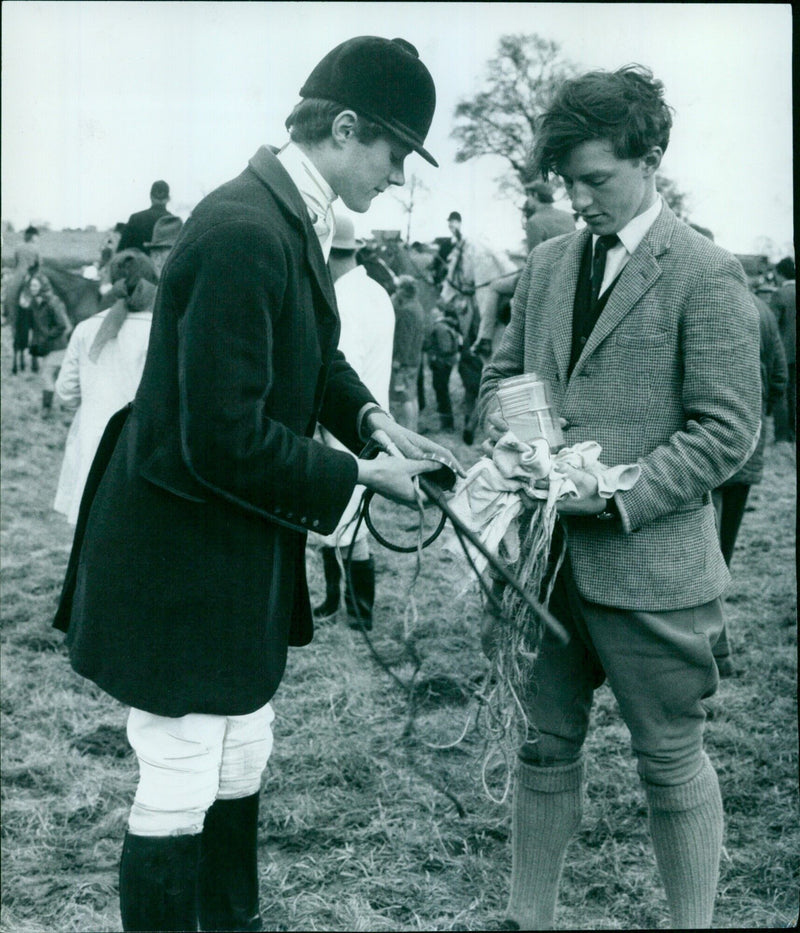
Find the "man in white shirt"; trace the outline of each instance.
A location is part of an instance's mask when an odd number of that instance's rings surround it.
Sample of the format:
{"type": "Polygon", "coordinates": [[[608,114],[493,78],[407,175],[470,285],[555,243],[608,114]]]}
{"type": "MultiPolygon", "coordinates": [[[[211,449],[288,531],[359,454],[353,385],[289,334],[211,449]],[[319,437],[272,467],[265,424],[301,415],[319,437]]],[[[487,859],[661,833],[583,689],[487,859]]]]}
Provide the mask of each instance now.
{"type": "Polygon", "coordinates": [[[656,193],[655,175],[667,146],[672,122],[660,82],[638,65],[612,72],[591,72],[564,83],[538,126],[534,162],[544,178],[556,171],[586,229],[547,241],[532,251],[515,294],[510,324],[483,377],[482,390],[490,437],[496,440],[508,428],[497,409],[496,390],[501,378],[532,371],[551,383],[568,445],[598,441],[606,465],[638,462],[642,473],[634,487],[607,500],[600,496],[596,477],[581,471],[569,472],[580,494],[558,506],[566,529],[567,556],[555,582],[550,608],[572,636],[566,646],[544,633],[525,706],[533,738],[522,746],[514,798],[511,891],[505,928],[528,930],[553,928],[559,881],[567,846],[581,819],[584,745],[594,692],[607,678],[629,731],[649,809],[651,835],[674,927],[691,928],[711,926],[723,829],[723,810],[716,772],[703,748],[704,699],[715,691],[719,677],[711,649],[722,628],[721,594],[729,579],[716,532],[711,491],[749,457],[758,434],[760,414],[759,329],[741,267],[735,258],[678,220],[656,193]]]}
{"type": "MultiPolygon", "coordinates": [[[[367,275],[365,267],[357,264],[356,253],[358,247],[352,222],[347,216],[336,216],[329,262],[341,321],[340,350],[383,409],[388,410],[395,317],[392,301],[385,289],[367,275]]],[[[316,536],[321,546],[325,584],[325,599],[313,611],[315,620],[330,618],[339,608],[341,593],[341,560],[345,570],[345,602],[350,628],[371,630],[375,588],[374,561],[370,555],[368,530],[364,522],[357,523],[357,513],[365,487],[358,484],[333,534],[316,536]]],[[[318,431],[324,443],[340,450],[346,449],[330,432],[321,426],[318,431]]]]}

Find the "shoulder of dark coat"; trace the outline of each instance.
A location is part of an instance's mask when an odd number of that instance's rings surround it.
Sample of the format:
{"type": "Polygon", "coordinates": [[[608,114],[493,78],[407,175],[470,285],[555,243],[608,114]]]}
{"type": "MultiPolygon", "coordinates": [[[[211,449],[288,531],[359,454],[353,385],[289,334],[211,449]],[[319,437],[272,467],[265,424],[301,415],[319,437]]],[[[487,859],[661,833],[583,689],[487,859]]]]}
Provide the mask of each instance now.
{"type": "Polygon", "coordinates": [[[152,207],[132,213],[128,220],[128,225],[136,225],[138,221],[147,220],[150,216],[152,211],[152,207]]]}
{"type": "Polygon", "coordinates": [[[781,340],[778,324],[775,314],[769,306],[763,300],[756,298],[756,302],[759,312],[759,319],[762,343],[777,342],[781,340]]]}
{"type": "Polygon", "coordinates": [[[175,248],[176,258],[202,241],[204,249],[224,249],[247,254],[252,250],[254,255],[269,254],[275,250],[284,250],[290,245],[295,249],[302,238],[302,233],[289,224],[280,206],[267,187],[248,171],[207,195],[197,206],[185,224],[175,248]]]}

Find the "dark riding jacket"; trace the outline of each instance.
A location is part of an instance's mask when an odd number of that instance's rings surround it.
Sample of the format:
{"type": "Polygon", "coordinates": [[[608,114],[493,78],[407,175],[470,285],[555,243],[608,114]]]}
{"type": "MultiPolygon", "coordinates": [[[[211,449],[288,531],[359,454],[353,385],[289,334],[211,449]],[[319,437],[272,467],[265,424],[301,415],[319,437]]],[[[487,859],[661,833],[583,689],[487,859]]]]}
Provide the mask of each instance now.
{"type": "Polygon", "coordinates": [[[336,348],[340,327],[332,284],[303,200],[283,167],[269,150],[262,147],[242,174],[203,199],[187,222],[164,269],[156,301],[148,354],[140,388],[120,433],[120,415],[104,445],[113,449],[107,466],[95,464],[82,507],[56,625],[67,629],[72,667],[124,703],[162,715],[179,716],[189,713],[242,714],[258,709],[273,696],[284,670],[288,644],[308,644],[313,633],[304,563],[306,531],[333,532],[356,484],[357,466],[353,456],[311,440],[318,420],[354,453],[361,446],[355,426],[360,408],[374,399],[336,348]]]}

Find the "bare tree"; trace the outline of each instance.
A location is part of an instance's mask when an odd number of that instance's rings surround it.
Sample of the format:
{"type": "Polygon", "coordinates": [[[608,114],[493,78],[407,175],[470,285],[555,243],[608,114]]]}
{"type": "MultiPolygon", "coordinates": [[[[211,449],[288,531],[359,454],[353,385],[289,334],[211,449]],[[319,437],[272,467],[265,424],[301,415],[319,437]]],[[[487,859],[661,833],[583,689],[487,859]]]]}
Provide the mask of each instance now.
{"type": "Polygon", "coordinates": [[[413,173],[409,179],[406,185],[402,188],[400,193],[392,191],[392,194],[395,199],[402,207],[406,216],[406,232],[405,241],[406,245],[410,245],[410,234],[412,218],[412,214],[421,194],[430,191],[426,184],[413,173]]]}
{"type": "Polygon", "coordinates": [[[556,88],[567,78],[576,73],[575,66],[560,57],[560,46],[535,34],[501,36],[497,56],[488,62],[486,87],[470,100],[460,100],[455,111],[456,124],[451,135],[461,143],[456,156],[457,163],[487,155],[501,156],[507,160],[514,172],[514,180],[506,185],[518,190],[533,180],[529,160],[535,136],[536,119],[546,107],[556,88]]]}
{"type": "MultiPolygon", "coordinates": [[[[577,73],[576,67],[561,56],[559,44],[535,34],[516,34],[501,36],[497,55],[487,63],[486,87],[472,98],[458,102],[454,115],[456,124],[451,134],[461,144],[456,156],[457,163],[488,155],[500,156],[507,160],[514,173],[498,179],[500,192],[514,195],[535,179],[529,161],[535,138],[537,119],[549,104],[557,88],[567,79],[577,73]]],[[[659,173],[656,186],[666,202],[681,220],[689,220],[688,195],[668,176],[659,173]]]]}

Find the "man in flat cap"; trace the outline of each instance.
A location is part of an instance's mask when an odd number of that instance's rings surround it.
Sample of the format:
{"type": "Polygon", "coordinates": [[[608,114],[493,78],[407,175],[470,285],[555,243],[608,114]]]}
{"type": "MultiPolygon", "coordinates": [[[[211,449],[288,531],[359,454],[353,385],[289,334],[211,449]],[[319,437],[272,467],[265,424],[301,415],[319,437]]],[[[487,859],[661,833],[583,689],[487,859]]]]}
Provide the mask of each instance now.
{"type": "Polygon", "coordinates": [[[151,239],[156,222],[162,217],[169,215],[167,206],[170,196],[170,190],[166,181],[158,180],[151,185],[150,194],[151,206],[144,210],[131,214],[122,231],[117,247],[117,252],[133,248],[144,251],[146,242],[151,239]]]}
{"type": "Polygon", "coordinates": [[[198,919],[203,930],[260,930],[256,844],[259,787],[272,744],[270,703],[284,671],[288,646],[309,644],[313,631],[304,560],[306,532],[332,533],[358,482],[397,501],[414,502],[413,476],[439,466],[430,456],[450,457],[446,450],[396,424],[376,402],[336,347],[341,327],[327,261],[334,234],[333,201],[339,196],[349,210],[365,212],[379,192],[404,183],[403,162],[412,150],[436,165],[423,145],[436,106],[433,79],[409,42],[365,36],[343,42],[321,60],[300,90],[301,100],[287,120],[291,141],[279,150],[261,147],[241,174],[201,200],[179,236],[162,272],[144,373],[132,407],[112,417],[87,484],[56,622],[65,630],[74,669],[131,708],[127,734],[139,760],[140,778],[126,833],[120,869],[120,902],[123,930],[197,930],[198,919]],[[371,436],[397,455],[370,460],[354,457],[371,436]],[[327,447],[312,439],[318,422],[348,448],[327,447]]]}
{"type": "Polygon", "coordinates": [[[152,239],[144,244],[145,249],[154,266],[159,278],[168,256],[175,244],[183,224],[181,218],[166,213],[154,224],[152,235],[152,239]]]}

